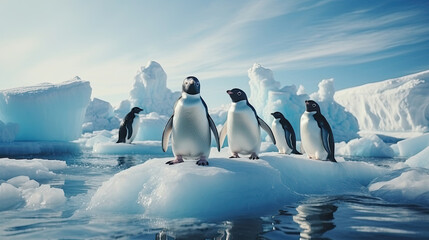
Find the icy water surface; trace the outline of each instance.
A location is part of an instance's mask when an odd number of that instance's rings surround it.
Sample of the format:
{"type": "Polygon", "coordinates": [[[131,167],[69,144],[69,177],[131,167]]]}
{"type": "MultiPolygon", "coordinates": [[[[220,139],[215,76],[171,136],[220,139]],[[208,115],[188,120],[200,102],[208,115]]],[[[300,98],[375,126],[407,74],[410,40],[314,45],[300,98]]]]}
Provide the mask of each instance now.
{"type": "MultiPolygon", "coordinates": [[[[114,213],[96,213],[85,210],[92,196],[102,183],[120,171],[144,162],[154,156],[144,155],[120,156],[107,156],[91,154],[67,156],[50,156],[49,158],[66,161],[68,167],[54,172],[59,176],[48,184],[64,190],[68,202],[63,207],[56,209],[31,210],[24,208],[0,212],[0,239],[301,239],[429,239],[429,208],[416,205],[393,204],[367,195],[342,195],[336,196],[310,195],[295,203],[286,205],[274,212],[269,212],[262,216],[249,215],[231,219],[220,219],[216,221],[207,221],[200,219],[147,219],[138,214],[114,213]]],[[[389,165],[395,159],[366,159],[379,165],[389,165]]],[[[353,159],[361,162],[365,159],[353,159]]]]}

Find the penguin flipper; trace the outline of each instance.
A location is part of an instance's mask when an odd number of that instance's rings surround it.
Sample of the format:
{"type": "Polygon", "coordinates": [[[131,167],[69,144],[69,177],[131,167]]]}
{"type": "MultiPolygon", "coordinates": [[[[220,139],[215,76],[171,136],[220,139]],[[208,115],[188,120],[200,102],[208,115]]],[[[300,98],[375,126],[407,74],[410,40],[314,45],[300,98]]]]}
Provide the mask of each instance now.
{"type": "Polygon", "coordinates": [[[126,123],[127,135],[127,139],[130,139],[132,135],[133,131],[132,125],[132,121],[128,121],[127,125],[126,123]]]}
{"type": "Polygon", "coordinates": [[[275,138],[271,129],[261,118],[257,117],[258,122],[262,129],[267,132],[270,137],[271,138],[273,143],[276,144],[276,142],[275,138]]]}
{"type": "Polygon", "coordinates": [[[287,144],[290,149],[294,149],[293,145],[292,144],[291,133],[289,131],[285,131],[285,135],[286,141],[287,144]]]}
{"type": "Polygon", "coordinates": [[[223,146],[223,144],[227,134],[227,123],[226,121],[222,128],[220,133],[219,140],[220,146],[223,146]]]}
{"type": "Polygon", "coordinates": [[[336,162],[335,158],[334,157],[335,144],[333,135],[332,130],[329,124],[324,116],[320,114],[321,115],[315,114],[314,117],[318,124],[321,130],[321,135],[323,146],[326,151],[328,154],[327,160],[334,162],[336,162]]]}
{"type": "Polygon", "coordinates": [[[162,136],[162,149],[165,153],[167,151],[168,147],[168,143],[170,135],[172,131],[173,123],[173,119],[174,115],[172,115],[168,121],[164,129],[162,136]]]}
{"type": "Polygon", "coordinates": [[[220,151],[221,146],[220,144],[218,132],[216,126],[214,122],[208,113],[207,116],[209,123],[210,128],[214,135],[215,141],[216,139],[217,147],[218,151],[220,151]]]}

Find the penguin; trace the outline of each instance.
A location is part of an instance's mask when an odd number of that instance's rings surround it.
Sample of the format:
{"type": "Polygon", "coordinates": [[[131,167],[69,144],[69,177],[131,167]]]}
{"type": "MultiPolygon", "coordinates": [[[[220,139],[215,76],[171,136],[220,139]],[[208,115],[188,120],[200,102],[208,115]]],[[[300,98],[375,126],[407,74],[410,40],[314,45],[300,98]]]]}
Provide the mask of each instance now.
{"type": "Polygon", "coordinates": [[[138,131],[139,125],[139,116],[135,114],[137,114],[144,110],[138,107],[134,107],[125,117],[121,123],[120,126],[119,131],[119,135],[117,143],[131,143],[135,138],[138,131]]]}
{"type": "Polygon", "coordinates": [[[270,114],[273,115],[274,119],[271,127],[274,135],[277,142],[276,147],[278,148],[279,152],[279,153],[286,154],[290,154],[290,153],[302,155],[302,153],[298,152],[296,148],[296,136],[293,128],[289,121],[285,118],[283,114],[279,112],[275,112],[270,114]]]}
{"type": "Polygon", "coordinates": [[[232,102],[227,115],[227,119],[220,133],[220,142],[222,146],[227,134],[228,136],[228,143],[232,156],[229,158],[239,158],[238,153],[245,154],[250,154],[249,159],[259,159],[258,155],[260,150],[261,142],[261,138],[260,127],[266,131],[275,145],[276,142],[274,136],[269,126],[260,118],[258,116],[253,106],[249,103],[245,92],[237,88],[225,91],[231,98],[232,102]]]}
{"type": "Polygon", "coordinates": [[[334,162],[336,162],[334,155],[335,146],[334,142],[334,138],[331,127],[325,117],[321,114],[319,105],[315,101],[309,100],[305,100],[306,107],[306,111],[302,115],[300,121],[300,125],[301,141],[302,149],[307,153],[308,157],[312,159],[327,160],[334,162]]]}
{"type": "Polygon", "coordinates": [[[167,162],[165,163],[171,165],[183,162],[185,161],[182,159],[195,159],[197,160],[196,164],[204,166],[209,164],[207,160],[209,156],[211,145],[211,131],[212,131],[217,144],[218,151],[220,151],[219,137],[216,126],[214,122],[208,113],[208,109],[206,104],[200,95],[200,82],[195,76],[189,76],[182,82],[182,91],[181,96],[176,102],[173,110],[173,114],[168,121],[164,129],[162,136],[162,148],[165,153],[168,147],[168,142],[171,134],[172,149],[176,159],[167,162]]]}

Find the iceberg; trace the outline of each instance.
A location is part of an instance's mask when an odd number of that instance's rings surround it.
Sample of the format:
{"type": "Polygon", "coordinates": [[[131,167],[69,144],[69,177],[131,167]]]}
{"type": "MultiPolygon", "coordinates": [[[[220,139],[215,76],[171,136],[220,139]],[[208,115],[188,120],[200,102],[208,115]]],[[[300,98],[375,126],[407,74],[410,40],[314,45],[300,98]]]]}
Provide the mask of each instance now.
{"type": "Polygon", "coordinates": [[[427,133],[420,136],[410,138],[403,140],[400,141],[396,143],[399,152],[399,156],[408,157],[412,156],[418,153],[424,149],[429,146],[429,133],[427,133]]]}
{"type": "Polygon", "coordinates": [[[110,103],[97,98],[94,98],[89,104],[86,110],[84,122],[82,128],[83,133],[96,131],[103,130],[111,130],[117,128],[119,128],[120,122],[119,118],[114,115],[113,108],[110,103]]]}
{"type": "Polygon", "coordinates": [[[52,84],[46,83],[35,86],[24,87],[0,91],[0,121],[17,124],[19,129],[15,137],[15,141],[71,141],[79,138],[82,132],[82,122],[83,124],[86,109],[89,103],[92,89],[89,82],[81,80],[78,76],[71,80],[57,84],[52,84]]]}
{"type": "Polygon", "coordinates": [[[343,106],[357,118],[359,124],[360,130],[367,131],[394,132],[425,132],[429,131],[429,70],[402,77],[364,85],[335,92],[334,99],[343,106]]]}
{"type": "Polygon", "coordinates": [[[249,83],[251,91],[249,100],[253,105],[258,114],[266,121],[270,123],[273,119],[271,113],[277,111],[281,112],[289,120],[297,135],[297,139],[300,139],[299,123],[301,116],[305,110],[305,100],[312,99],[318,102],[322,113],[330,124],[333,131],[335,141],[347,141],[352,139],[358,137],[357,133],[359,129],[358,123],[355,117],[350,113],[346,111],[344,107],[335,102],[333,97],[335,90],[333,84],[333,79],[322,80],[319,84],[319,88],[318,92],[308,95],[303,93],[302,85],[298,90],[295,85],[285,86],[280,89],[280,83],[274,79],[272,71],[263,67],[258,64],[254,64],[248,71],[248,75],[250,79],[249,83]]]}
{"type": "Polygon", "coordinates": [[[395,156],[395,152],[390,146],[385,143],[376,135],[372,135],[364,137],[353,139],[347,143],[343,142],[336,144],[336,154],[346,156],[370,157],[391,158],[395,156]]]}
{"type": "Polygon", "coordinates": [[[18,124],[14,123],[8,123],[6,124],[1,121],[0,122],[0,143],[5,143],[3,142],[9,143],[14,141],[15,139],[15,137],[18,132],[19,128],[18,124]]]}
{"type": "Polygon", "coordinates": [[[159,63],[150,60],[145,67],[141,67],[134,79],[135,81],[128,100],[121,101],[120,107],[114,111],[122,118],[129,112],[132,107],[139,107],[143,109],[145,113],[155,112],[162,115],[171,115],[173,111],[174,102],[180,97],[180,92],[173,92],[167,88],[167,75],[159,63]]]}
{"type": "Polygon", "coordinates": [[[429,144],[426,148],[415,155],[409,158],[404,163],[412,167],[416,167],[425,168],[429,169],[429,144]]]}

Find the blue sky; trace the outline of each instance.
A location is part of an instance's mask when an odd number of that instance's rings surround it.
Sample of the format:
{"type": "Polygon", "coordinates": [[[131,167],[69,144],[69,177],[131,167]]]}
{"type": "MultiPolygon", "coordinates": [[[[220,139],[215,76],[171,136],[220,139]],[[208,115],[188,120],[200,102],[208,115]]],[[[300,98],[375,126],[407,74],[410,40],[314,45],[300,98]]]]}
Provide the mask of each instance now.
{"type": "Polygon", "coordinates": [[[307,93],[316,92],[318,82],[327,78],[334,78],[336,90],[414,73],[429,69],[429,1],[393,1],[322,1],[277,1],[273,0],[253,1],[116,1],[96,0],[86,1],[74,0],[48,1],[0,0],[0,89],[4,89],[37,84],[43,82],[61,82],[78,76],[91,82],[94,96],[108,101],[115,105],[127,97],[132,87],[137,70],[151,60],[159,62],[168,74],[168,87],[174,91],[179,91],[182,80],[189,75],[196,75],[202,83],[202,95],[211,108],[230,101],[224,93],[226,89],[237,87],[249,90],[247,71],[255,62],[274,71],[274,77],[284,85],[303,85],[307,93]]]}

